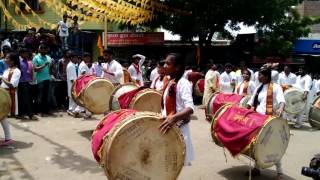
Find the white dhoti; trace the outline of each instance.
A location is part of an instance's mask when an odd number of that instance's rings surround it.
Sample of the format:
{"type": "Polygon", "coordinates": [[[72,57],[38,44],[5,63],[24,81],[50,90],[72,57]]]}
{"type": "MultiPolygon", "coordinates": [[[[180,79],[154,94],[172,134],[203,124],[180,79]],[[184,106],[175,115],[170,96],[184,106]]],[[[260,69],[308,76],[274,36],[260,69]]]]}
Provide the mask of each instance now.
{"type": "Polygon", "coordinates": [[[186,153],[184,165],[187,166],[191,164],[191,161],[195,160],[194,159],[194,153],[191,137],[190,131],[189,124],[185,124],[180,127],[180,128],[182,132],[184,139],[184,140],[186,147],[186,153]]]}

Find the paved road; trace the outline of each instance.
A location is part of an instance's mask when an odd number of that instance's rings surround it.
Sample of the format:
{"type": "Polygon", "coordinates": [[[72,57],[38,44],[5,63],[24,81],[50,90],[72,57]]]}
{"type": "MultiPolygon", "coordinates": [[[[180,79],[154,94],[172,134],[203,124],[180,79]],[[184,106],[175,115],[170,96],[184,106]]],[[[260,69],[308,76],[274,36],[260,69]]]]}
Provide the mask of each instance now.
{"type": "MultiPolygon", "coordinates": [[[[14,145],[7,147],[0,147],[0,180],[55,180],[59,179],[78,180],[85,180],[89,179],[100,180],[106,179],[102,169],[98,167],[92,156],[90,144],[90,138],[92,131],[101,117],[97,116],[95,120],[89,120],[75,119],[63,114],[63,117],[57,118],[45,118],[38,121],[23,121],[12,119],[10,120],[12,133],[15,141],[14,145]]],[[[244,158],[234,159],[228,154],[226,160],[222,149],[214,144],[211,139],[209,128],[209,124],[204,119],[203,110],[197,109],[191,125],[191,130],[193,142],[195,150],[196,159],[190,167],[184,167],[179,177],[179,180],[218,180],[222,179],[235,180],[242,180],[249,179],[243,175],[248,170],[249,161],[244,158]]],[[[301,167],[308,165],[311,158],[315,154],[320,152],[320,131],[314,131],[306,123],[301,130],[291,130],[292,134],[288,149],[283,159],[283,167],[286,175],[285,179],[290,180],[295,179],[302,180],[307,178],[300,175],[301,167]]],[[[262,171],[261,177],[253,179],[262,180],[274,179],[276,173],[273,167],[262,171]]]]}

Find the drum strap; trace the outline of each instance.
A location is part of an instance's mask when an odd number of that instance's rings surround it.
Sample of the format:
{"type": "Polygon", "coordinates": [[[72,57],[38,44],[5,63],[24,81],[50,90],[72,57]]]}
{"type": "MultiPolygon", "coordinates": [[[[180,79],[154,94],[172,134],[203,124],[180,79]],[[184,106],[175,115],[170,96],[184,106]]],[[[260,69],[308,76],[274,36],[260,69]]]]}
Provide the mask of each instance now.
{"type": "Polygon", "coordinates": [[[247,94],[249,83],[248,81],[244,81],[239,85],[238,85],[236,89],[236,93],[240,95],[240,91],[242,83],[244,86],[243,91],[241,95],[246,96],[247,94]]]}
{"type": "Polygon", "coordinates": [[[137,73],[138,76],[141,72],[139,66],[133,63],[134,64],[132,64],[135,69],[137,73]]]}
{"type": "Polygon", "coordinates": [[[273,83],[270,83],[268,87],[267,95],[266,108],[266,114],[268,115],[272,115],[273,113],[273,83]]]}
{"type": "MultiPolygon", "coordinates": [[[[5,90],[9,91],[8,92],[10,96],[12,102],[11,109],[11,115],[15,115],[15,112],[16,108],[15,110],[16,104],[15,105],[16,101],[15,96],[16,89],[14,88],[9,88],[5,90]]],[[[9,69],[8,80],[10,82],[12,78],[14,71],[14,69],[9,69]]]]}
{"type": "Polygon", "coordinates": [[[164,85],[164,88],[161,100],[161,103],[162,109],[166,108],[166,110],[167,116],[168,116],[172,115],[176,113],[176,90],[177,82],[176,84],[175,79],[174,79],[169,82],[169,83],[164,85]],[[164,108],[164,93],[167,88],[168,88],[168,92],[165,98],[166,98],[166,103],[164,108]]]}

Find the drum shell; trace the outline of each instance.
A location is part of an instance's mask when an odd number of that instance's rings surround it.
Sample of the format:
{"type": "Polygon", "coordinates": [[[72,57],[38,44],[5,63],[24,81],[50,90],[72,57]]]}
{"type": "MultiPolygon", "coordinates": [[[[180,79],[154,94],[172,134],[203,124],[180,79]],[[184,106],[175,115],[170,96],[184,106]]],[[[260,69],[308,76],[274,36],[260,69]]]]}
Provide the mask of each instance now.
{"type": "MultiPolygon", "coordinates": [[[[205,111],[206,115],[206,120],[210,122],[212,121],[212,117],[216,112],[211,111],[213,110],[213,109],[215,98],[215,97],[220,94],[219,93],[215,93],[209,98],[208,105],[207,103],[205,111]]],[[[242,107],[246,108],[247,106],[248,101],[249,101],[251,96],[249,95],[247,95],[242,98],[240,102],[228,102],[225,104],[237,104],[241,107],[242,107]]]]}
{"type": "Polygon", "coordinates": [[[6,89],[0,88],[0,121],[4,119],[5,119],[10,112],[12,104],[11,99],[9,94],[6,89]]]}
{"type": "Polygon", "coordinates": [[[310,107],[309,118],[309,122],[312,127],[318,129],[320,129],[320,96],[318,96],[314,101],[312,104],[311,109],[310,107]]]}
{"type": "MultiPolygon", "coordinates": [[[[180,172],[183,166],[185,155],[185,146],[182,135],[179,128],[173,127],[166,136],[162,136],[158,128],[161,122],[160,121],[161,116],[159,114],[148,112],[137,112],[132,114],[120,117],[121,118],[104,137],[100,152],[101,152],[101,159],[100,164],[104,169],[108,179],[116,179],[120,177],[130,177],[134,179],[142,179],[137,177],[141,175],[144,177],[149,177],[152,179],[176,179],[180,172]],[[128,165],[130,163],[130,168],[136,172],[135,174],[128,175],[125,169],[128,165]],[[169,154],[175,152],[175,159],[167,161],[169,154]],[[168,165],[169,171],[171,172],[167,173],[160,167],[165,167],[162,165],[168,165]],[[168,151],[164,151],[166,146],[175,146],[176,143],[176,150],[173,148],[169,148],[168,151]],[[156,161],[154,160],[160,157],[164,161],[156,161]],[[152,162],[147,161],[149,157],[152,162]]],[[[127,111],[125,110],[119,110],[118,112],[123,111],[127,111]]]]}
{"type": "Polygon", "coordinates": [[[149,89],[145,89],[138,92],[131,101],[128,108],[133,109],[140,111],[147,111],[152,112],[161,113],[161,102],[162,94],[159,92],[155,90],[151,89],[147,88],[149,89]]]}
{"type": "MultiPolygon", "coordinates": [[[[270,116],[269,120],[267,122],[259,131],[254,141],[247,146],[241,153],[241,155],[244,155],[254,160],[255,160],[257,166],[261,168],[268,168],[274,165],[279,162],[287,149],[290,137],[290,130],[287,121],[281,118],[277,117],[270,116]],[[269,149],[270,153],[268,151],[269,149]]],[[[211,125],[211,132],[212,138],[216,145],[223,147],[223,145],[215,135],[214,129],[216,122],[219,118],[226,110],[233,105],[227,104],[219,109],[213,117],[211,125]]]]}
{"type": "Polygon", "coordinates": [[[122,95],[133,90],[137,89],[139,87],[134,83],[127,83],[125,84],[121,84],[116,87],[113,91],[110,98],[109,103],[110,110],[115,111],[115,110],[119,110],[121,109],[120,105],[118,101],[118,98],[122,95]]]}
{"type": "Polygon", "coordinates": [[[290,87],[289,87],[284,91],[284,95],[286,103],[284,111],[289,114],[296,115],[302,112],[305,108],[306,103],[303,99],[303,96],[304,92],[296,88],[290,87]]]}
{"type": "MultiPolygon", "coordinates": [[[[202,97],[204,92],[205,91],[200,90],[199,85],[200,83],[204,83],[205,80],[203,79],[199,79],[196,83],[196,85],[195,83],[193,88],[194,90],[194,94],[199,97],[202,97]]],[[[204,90],[204,87],[203,88],[204,90]]]]}
{"type": "Polygon", "coordinates": [[[86,84],[78,97],[75,92],[74,88],[76,81],[73,83],[72,88],[72,97],[77,105],[84,107],[88,110],[94,114],[102,114],[106,112],[110,109],[109,106],[109,100],[112,92],[114,88],[114,85],[109,81],[103,78],[97,78],[95,77],[86,84]]]}

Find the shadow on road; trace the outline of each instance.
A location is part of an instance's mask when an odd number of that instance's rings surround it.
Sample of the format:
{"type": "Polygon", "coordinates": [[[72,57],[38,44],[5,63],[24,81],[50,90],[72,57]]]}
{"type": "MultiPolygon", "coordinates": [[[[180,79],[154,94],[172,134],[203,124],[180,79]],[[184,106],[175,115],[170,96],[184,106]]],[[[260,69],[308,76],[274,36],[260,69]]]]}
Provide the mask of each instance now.
{"type": "MultiPolygon", "coordinates": [[[[68,169],[72,171],[74,171],[80,174],[87,173],[85,172],[94,173],[102,173],[102,170],[101,170],[96,162],[92,160],[82,156],[78,154],[74,151],[67,147],[63,145],[53,141],[50,139],[27,128],[25,128],[15,124],[12,124],[13,127],[26,132],[31,133],[31,134],[41,138],[45,141],[54,146],[55,146],[55,153],[51,156],[49,160],[54,164],[58,164],[61,169],[68,169]]],[[[76,148],[78,147],[73,147],[76,148]]]]}
{"type": "Polygon", "coordinates": [[[19,141],[15,141],[12,145],[0,147],[0,151],[1,159],[4,161],[0,161],[0,179],[11,179],[34,180],[35,178],[31,176],[31,174],[26,170],[22,164],[14,155],[14,153],[18,152],[20,149],[24,149],[29,148],[33,146],[33,143],[28,143],[19,141]]]}
{"type": "Polygon", "coordinates": [[[87,131],[82,131],[78,132],[80,135],[90,141],[91,141],[91,137],[93,133],[94,130],[85,130],[87,131]]]}
{"type": "MultiPolygon", "coordinates": [[[[249,170],[249,166],[235,166],[230,168],[217,172],[224,177],[229,180],[248,180],[248,177],[244,174],[249,170]]],[[[261,175],[257,177],[252,178],[252,179],[257,180],[267,180],[276,179],[276,171],[268,169],[263,169],[265,170],[261,170],[261,175]]],[[[283,178],[283,180],[295,180],[295,179],[286,175],[284,175],[283,178]]]]}

